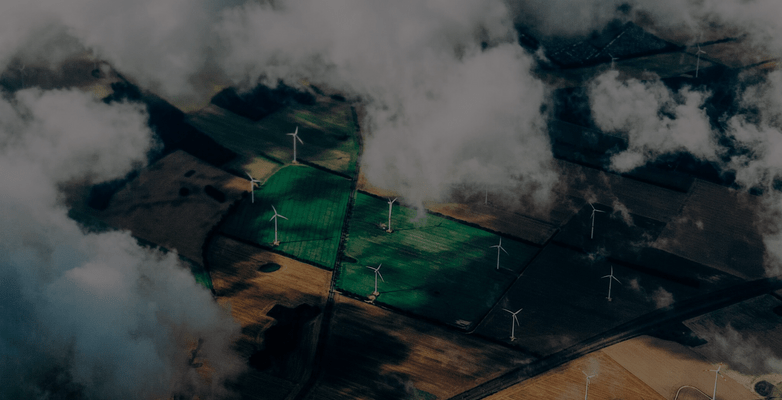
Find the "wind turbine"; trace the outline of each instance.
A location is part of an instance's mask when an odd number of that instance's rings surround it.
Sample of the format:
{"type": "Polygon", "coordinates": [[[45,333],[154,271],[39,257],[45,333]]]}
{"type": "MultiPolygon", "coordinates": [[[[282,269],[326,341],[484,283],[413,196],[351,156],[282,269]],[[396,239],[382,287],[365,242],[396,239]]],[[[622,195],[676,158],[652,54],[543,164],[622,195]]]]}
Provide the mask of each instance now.
{"type": "Polygon", "coordinates": [[[250,179],[250,185],[251,199],[251,203],[254,203],[254,191],[255,185],[256,183],[260,183],[260,180],[255,180],[250,174],[246,172],[247,175],[250,179]]]}
{"type": "Polygon", "coordinates": [[[392,232],[391,223],[392,206],[393,204],[397,199],[397,198],[392,199],[394,200],[388,199],[389,210],[388,217],[388,224],[386,232],[390,233],[392,232]]]}
{"type": "Polygon", "coordinates": [[[511,341],[515,340],[515,326],[517,325],[521,326],[520,325],[517,315],[524,308],[521,308],[515,312],[503,308],[503,310],[511,314],[512,316],[512,329],[511,338],[510,336],[511,341]]]}
{"type": "Polygon", "coordinates": [[[616,280],[620,285],[621,283],[613,274],[613,267],[611,266],[610,274],[605,276],[601,277],[601,279],[605,278],[609,278],[609,283],[608,298],[607,296],[608,301],[612,301],[611,295],[612,281],[612,280],[616,280]]]}
{"type": "Polygon", "coordinates": [[[705,51],[702,51],[699,45],[699,43],[697,46],[698,50],[696,53],[697,57],[696,68],[696,72],[695,76],[696,78],[698,77],[699,65],[700,58],[700,54],[706,54],[705,51]]]}
{"type": "Polygon", "coordinates": [[[592,375],[587,375],[582,369],[582,373],[586,376],[586,383],[585,396],[585,400],[587,400],[588,394],[588,390],[590,379],[596,376],[596,374],[592,375]]]}
{"type": "Polygon", "coordinates": [[[618,58],[614,57],[609,53],[608,54],[611,59],[611,68],[612,70],[615,69],[615,60],[618,60],[618,58]]]}
{"type": "MultiPolygon", "coordinates": [[[[723,374],[720,371],[722,365],[721,362],[716,370],[708,370],[711,372],[715,372],[715,380],[713,394],[711,400],[716,400],[716,392],[718,377],[723,374]]],[[[723,375],[723,379],[725,379],[724,377],[723,375]]]]}
{"type": "Polygon", "coordinates": [[[368,266],[366,267],[374,271],[375,276],[374,277],[374,290],[373,295],[375,296],[379,295],[378,288],[378,279],[377,281],[378,275],[383,282],[385,281],[379,271],[382,265],[382,263],[375,268],[368,266]]]}
{"type": "Polygon", "coordinates": [[[298,126],[297,126],[294,133],[290,133],[286,134],[293,137],[293,163],[295,164],[297,163],[296,156],[296,152],[297,146],[296,141],[298,140],[299,143],[303,144],[303,142],[298,136],[298,126]]]}
{"type": "Polygon", "coordinates": [[[592,209],[591,218],[591,228],[590,239],[593,239],[594,229],[595,220],[595,216],[596,212],[605,213],[605,211],[596,209],[592,203],[589,203],[592,209]]]}
{"type": "Polygon", "coordinates": [[[275,236],[273,244],[273,246],[276,246],[280,244],[278,240],[278,229],[277,231],[278,223],[278,217],[282,218],[287,220],[288,218],[281,215],[277,212],[276,208],[272,205],[273,211],[274,209],[274,214],[270,220],[274,220],[275,224],[275,236]]]}
{"type": "Polygon", "coordinates": [[[501,245],[501,237],[498,245],[494,245],[489,247],[492,248],[498,248],[497,263],[496,269],[499,270],[500,258],[500,250],[508,254],[508,253],[501,245]]]}

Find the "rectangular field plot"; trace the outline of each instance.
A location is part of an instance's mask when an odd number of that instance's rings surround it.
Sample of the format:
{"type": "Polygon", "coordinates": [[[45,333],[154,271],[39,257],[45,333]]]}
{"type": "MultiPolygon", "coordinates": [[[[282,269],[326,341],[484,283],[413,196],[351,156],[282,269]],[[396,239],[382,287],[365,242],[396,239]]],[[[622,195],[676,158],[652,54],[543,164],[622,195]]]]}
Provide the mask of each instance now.
{"type": "Polygon", "coordinates": [[[382,265],[380,272],[385,281],[378,281],[379,302],[462,328],[468,328],[484,315],[540,248],[506,238],[502,239],[502,246],[509,254],[500,253],[500,270],[496,270],[498,249],[490,247],[499,243],[500,236],[444,218],[430,215],[415,222],[416,211],[394,204],[392,222],[393,233],[387,233],[379,224],[387,224],[388,204],[385,200],[358,192],[350,225],[347,243],[338,283],[340,290],[369,297],[374,290],[374,272],[366,267],[382,265]]]}
{"type": "Polygon", "coordinates": [[[531,353],[543,356],[554,353],[656,309],[701,293],[698,289],[669,280],[647,274],[601,259],[592,259],[587,255],[572,249],[550,243],[525,270],[523,276],[508,290],[507,294],[487,316],[475,331],[480,335],[506,341],[531,353]],[[510,341],[512,317],[503,308],[514,310],[523,309],[518,315],[520,326],[515,326],[515,341],[510,341]],[[607,300],[609,280],[601,278],[611,272],[612,266],[614,275],[622,283],[612,282],[611,301],[607,300]]]}
{"type": "Polygon", "coordinates": [[[292,161],[293,155],[292,137],[285,134],[293,132],[298,125],[298,135],[303,142],[297,144],[297,159],[313,163],[334,171],[350,175],[354,174],[359,150],[357,138],[358,127],[354,123],[352,111],[349,104],[333,101],[323,101],[314,105],[285,108],[256,122],[238,115],[214,105],[209,106],[188,115],[188,122],[226,147],[247,157],[262,155],[286,163],[292,161]]]}
{"type": "Polygon", "coordinates": [[[269,221],[274,214],[272,206],[276,208],[277,212],[288,219],[278,219],[278,238],[280,245],[275,247],[276,250],[332,270],[335,262],[347,205],[350,193],[351,182],[339,176],[302,165],[285,167],[268,179],[261,189],[255,189],[255,202],[251,203],[251,198],[245,198],[232,215],[226,219],[222,232],[231,237],[269,247],[274,240],[274,221],[269,221]]]}

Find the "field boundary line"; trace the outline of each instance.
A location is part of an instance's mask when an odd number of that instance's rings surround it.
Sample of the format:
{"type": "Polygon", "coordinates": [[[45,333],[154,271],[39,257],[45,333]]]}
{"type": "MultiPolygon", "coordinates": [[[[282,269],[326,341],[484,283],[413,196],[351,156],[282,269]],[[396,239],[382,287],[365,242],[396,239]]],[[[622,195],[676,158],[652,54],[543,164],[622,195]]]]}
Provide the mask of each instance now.
{"type": "MultiPolygon", "coordinates": [[[[359,149],[356,159],[355,176],[351,177],[338,173],[334,175],[345,177],[351,181],[351,188],[346,209],[335,262],[333,267],[329,290],[324,309],[315,352],[311,365],[309,377],[302,383],[298,384],[298,390],[294,390],[285,400],[304,400],[314,388],[323,373],[326,360],[325,356],[327,351],[335,305],[336,284],[340,273],[341,263],[348,234],[347,234],[352,216],[355,202],[363,143],[361,139],[360,128],[356,120],[356,110],[351,104],[351,111],[357,129],[354,133],[359,149]]],[[[313,168],[324,168],[320,165],[313,168]]],[[[327,169],[331,173],[335,173],[327,169]]]]}
{"type": "Polygon", "coordinates": [[[219,235],[238,242],[248,245],[283,256],[308,265],[331,272],[331,271],[327,266],[295,256],[291,254],[283,252],[284,251],[277,250],[270,246],[266,246],[228,233],[220,232],[216,235],[219,235]]]}

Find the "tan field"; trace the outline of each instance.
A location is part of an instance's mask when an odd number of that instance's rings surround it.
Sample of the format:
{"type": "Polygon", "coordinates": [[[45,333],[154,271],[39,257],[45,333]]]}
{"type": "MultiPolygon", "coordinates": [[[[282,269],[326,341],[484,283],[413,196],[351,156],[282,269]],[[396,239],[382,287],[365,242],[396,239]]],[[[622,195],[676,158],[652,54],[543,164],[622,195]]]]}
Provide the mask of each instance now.
{"type": "Polygon", "coordinates": [[[586,385],[586,375],[593,376],[590,380],[588,392],[589,399],[628,399],[662,400],[666,399],[628,371],[602,351],[599,351],[568,363],[546,373],[535,377],[486,398],[492,400],[543,399],[547,400],[562,399],[579,399],[585,395],[586,385]]]}
{"type": "Polygon", "coordinates": [[[445,399],[498,376],[526,360],[523,353],[479,340],[474,337],[394,313],[354,299],[337,296],[325,364],[325,372],[308,398],[313,400],[334,399],[399,399],[425,395],[420,391],[445,399]]]}
{"type": "MultiPolygon", "coordinates": [[[[674,399],[677,392],[684,386],[691,386],[697,389],[685,388],[680,391],[679,400],[700,399],[707,399],[696,390],[707,393],[710,398],[714,385],[714,372],[707,371],[716,369],[716,365],[709,362],[691,349],[683,345],[646,336],[637,338],[614,345],[602,350],[607,355],[666,399],[674,399]]],[[[752,400],[760,397],[726,374],[728,378],[718,380],[717,400],[752,400]]],[[[725,371],[726,367],[721,368],[725,371]]]]}
{"type": "Polygon", "coordinates": [[[105,211],[97,211],[84,207],[87,212],[113,226],[131,231],[133,235],[166,248],[177,250],[179,254],[197,263],[202,264],[202,247],[208,233],[235,200],[239,199],[244,191],[249,189],[247,180],[233,176],[198,159],[183,151],[177,151],[161,159],[141,172],[139,176],[115,194],[105,211]],[[211,185],[224,193],[227,201],[220,203],[205,193],[205,185],[211,185]],[[190,193],[184,197],[180,194],[181,188],[186,188],[190,193]],[[195,171],[190,177],[184,175],[190,171],[195,171]]]}
{"type": "MultiPolygon", "coordinates": [[[[242,326],[242,337],[236,345],[241,354],[248,359],[254,352],[264,348],[265,332],[278,322],[267,314],[276,304],[290,308],[305,304],[318,307],[322,311],[327,298],[331,279],[330,272],[218,235],[209,246],[208,257],[213,285],[219,302],[230,307],[232,315],[242,326]],[[269,263],[277,263],[281,269],[271,272],[262,272],[257,268],[269,263]]],[[[282,399],[289,395],[293,389],[307,377],[312,361],[321,322],[320,315],[304,325],[301,334],[301,340],[281,365],[276,365],[269,371],[262,372],[252,367],[240,380],[239,389],[245,398],[270,399],[282,399]]]]}

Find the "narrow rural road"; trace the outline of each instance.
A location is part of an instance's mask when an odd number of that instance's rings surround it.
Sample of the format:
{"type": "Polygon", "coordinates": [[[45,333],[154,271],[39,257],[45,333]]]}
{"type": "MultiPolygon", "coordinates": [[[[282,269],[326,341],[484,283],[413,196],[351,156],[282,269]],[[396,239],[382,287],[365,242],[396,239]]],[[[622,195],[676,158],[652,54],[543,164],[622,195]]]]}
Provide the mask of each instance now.
{"type": "Polygon", "coordinates": [[[557,367],[565,363],[617,343],[652,332],[656,328],[663,325],[688,319],[777,290],[782,289],[782,280],[778,278],[765,278],[747,282],[675,303],[668,307],[656,310],[623,324],[568,348],[511,371],[495,379],[473,388],[451,398],[453,400],[481,399],[557,367]]]}

